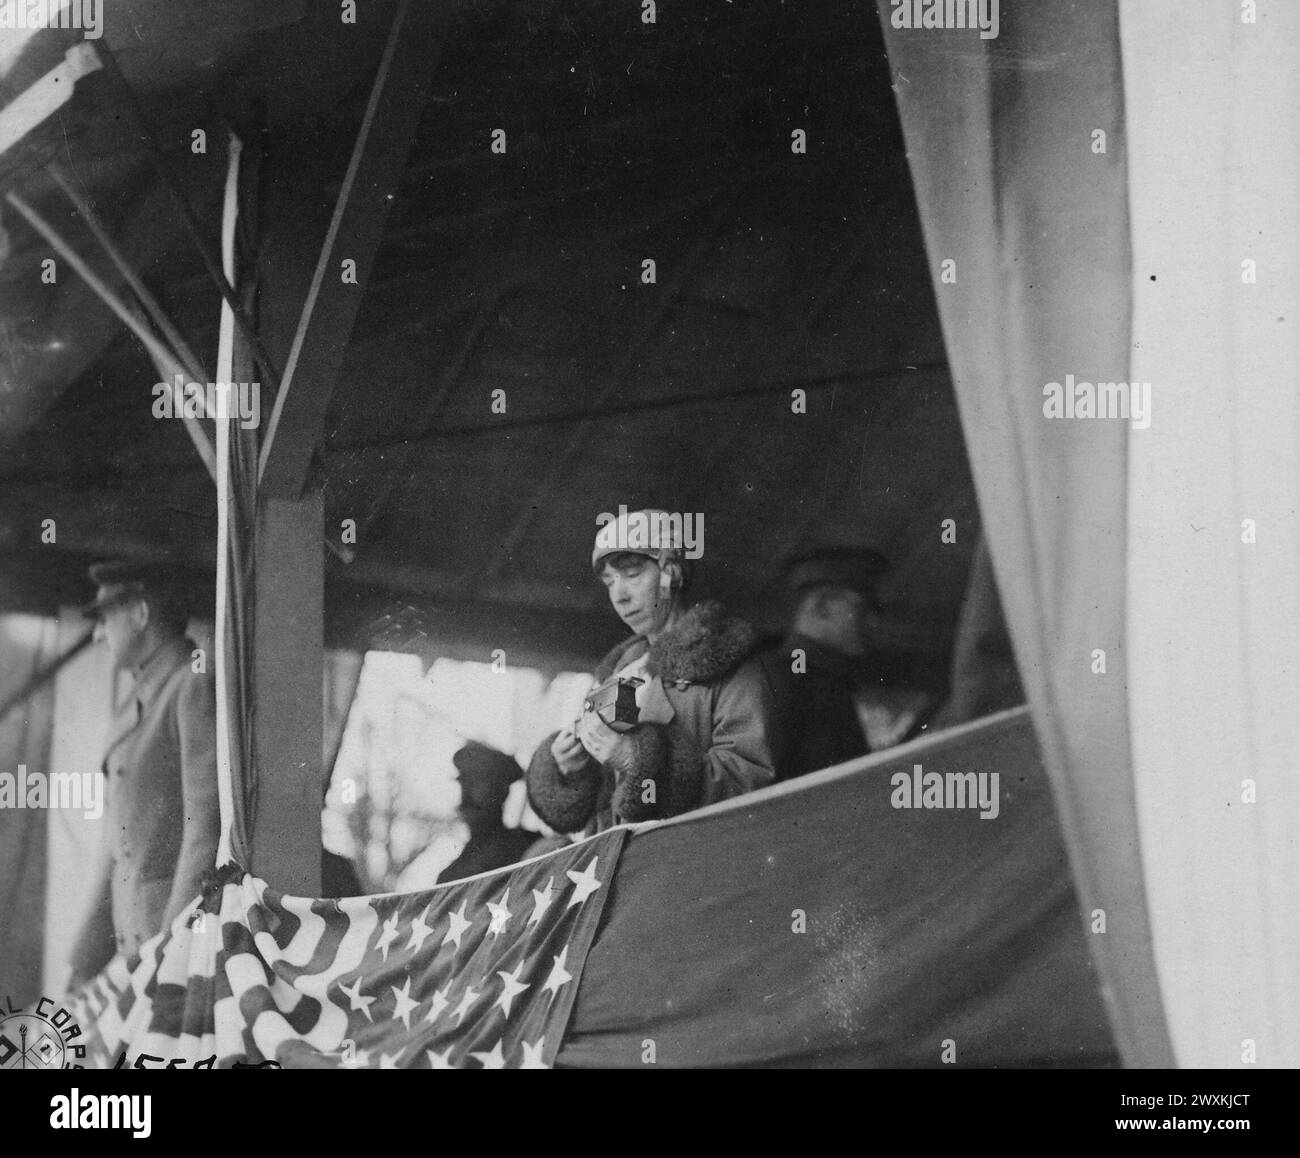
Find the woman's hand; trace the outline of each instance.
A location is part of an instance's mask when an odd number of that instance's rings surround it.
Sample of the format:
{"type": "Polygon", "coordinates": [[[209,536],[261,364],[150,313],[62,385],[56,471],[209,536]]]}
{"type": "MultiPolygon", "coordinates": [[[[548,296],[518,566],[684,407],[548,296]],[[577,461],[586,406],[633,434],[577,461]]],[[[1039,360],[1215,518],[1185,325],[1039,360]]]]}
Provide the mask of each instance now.
{"type": "Polygon", "coordinates": [[[604,723],[595,713],[587,712],[578,722],[578,737],[584,750],[601,764],[606,764],[621,752],[624,741],[624,737],[604,723]]]}
{"type": "Polygon", "coordinates": [[[558,733],[550,748],[552,754],[562,775],[567,777],[582,770],[588,763],[587,751],[572,729],[566,728],[558,733]]]}

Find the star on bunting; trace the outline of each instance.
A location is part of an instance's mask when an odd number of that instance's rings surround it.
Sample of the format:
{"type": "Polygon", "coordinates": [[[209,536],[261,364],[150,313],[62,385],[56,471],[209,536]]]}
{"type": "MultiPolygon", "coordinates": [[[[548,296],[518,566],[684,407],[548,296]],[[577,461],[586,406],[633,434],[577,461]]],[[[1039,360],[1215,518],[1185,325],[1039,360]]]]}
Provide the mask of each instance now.
{"type": "Polygon", "coordinates": [[[539,922],[546,909],[552,901],[554,877],[550,877],[544,890],[532,890],[534,899],[534,909],[526,924],[530,926],[539,922]]]}
{"type": "Polygon", "coordinates": [[[424,1019],[426,1023],[433,1023],[450,1004],[448,996],[451,988],[451,982],[442,990],[436,991],[431,999],[431,1006],[424,1019]]]}
{"type": "Polygon", "coordinates": [[[509,899],[509,889],[507,888],[499,903],[487,902],[487,907],[492,915],[487,935],[494,937],[503,933],[511,917],[508,905],[509,899]]]}
{"type": "Polygon", "coordinates": [[[455,1068],[448,1062],[448,1056],[452,1050],[448,1049],[441,1053],[437,1053],[432,1050],[426,1050],[426,1055],[429,1060],[431,1069],[438,1069],[449,1070],[455,1068]]]}
{"type": "Polygon", "coordinates": [[[472,925],[472,921],[464,917],[467,902],[463,901],[459,910],[448,914],[449,928],[443,940],[442,945],[453,942],[458,950],[461,946],[461,939],[463,935],[472,925]]]}
{"type": "Polygon", "coordinates": [[[566,908],[583,903],[594,892],[602,887],[602,883],[595,877],[595,869],[600,857],[594,857],[581,874],[569,869],[566,874],[575,886],[574,892],[567,903],[566,908]]]}
{"type": "Polygon", "coordinates": [[[530,985],[520,983],[518,979],[524,967],[522,962],[513,973],[498,970],[498,976],[502,978],[503,991],[493,1004],[493,1007],[500,1005],[507,1020],[510,1015],[510,1010],[514,997],[525,991],[530,985]]]}
{"type": "Polygon", "coordinates": [[[532,1045],[522,1041],[524,1057],[519,1069],[549,1069],[542,1060],[544,1049],[544,1037],[532,1045]]]}
{"type": "Polygon", "coordinates": [[[505,1069],[505,1061],[502,1051],[501,1041],[499,1039],[491,1051],[471,1051],[471,1056],[480,1060],[484,1069],[505,1069]]]}
{"type": "Polygon", "coordinates": [[[465,1014],[478,998],[480,994],[469,987],[465,992],[457,1008],[453,1011],[453,1015],[457,1020],[458,1027],[465,1014]]]}
{"type": "Polygon", "coordinates": [[[400,989],[395,986],[391,986],[395,999],[395,1007],[393,1016],[401,1019],[406,1029],[410,1031],[410,1013],[418,1007],[419,1002],[410,998],[411,977],[407,976],[404,986],[400,989]]]}
{"type": "Polygon", "coordinates": [[[350,1012],[362,1011],[369,1022],[373,1020],[368,1008],[377,998],[362,996],[360,992],[362,980],[359,976],[355,981],[352,988],[340,984],[340,990],[348,995],[350,1002],[350,1012]]]}
{"type": "Polygon", "coordinates": [[[384,924],[376,945],[385,961],[391,942],[398,937],[398,916],[395,911],[384,924]]]}
{"type": "Polygon", "coordinates": [[[426,909],[424,914],[419,915],[411,924],[411,937],[406,947],[408,949],[413,949],[417,952],[421,949],[424,941],[433,932],[433,928],[425,923],[424,916],[428,914],[429,909],[426,909]]]}
{"type": "Polygon", "coordinates": [[[546,981],[543,985],[543,990],[557,995],[561,986],[574,978],[565,968],[568,948],[567,944],[559,955],[554,956],[552,969],[546,981]]]}

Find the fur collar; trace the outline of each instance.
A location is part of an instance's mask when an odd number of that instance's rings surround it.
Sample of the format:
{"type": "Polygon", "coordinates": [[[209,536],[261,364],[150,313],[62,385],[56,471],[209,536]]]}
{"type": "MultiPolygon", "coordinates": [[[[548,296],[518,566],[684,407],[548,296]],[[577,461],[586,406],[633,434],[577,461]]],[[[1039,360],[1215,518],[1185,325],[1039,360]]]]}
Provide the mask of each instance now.
{"type": "MultiPolygon", "coordinates": [[[[690,607],[672,628],[660,635],[649,649],[647,673],[662,679],[665,684],[689,684],[710,683],[726,675],[759,647],[759,636],[747,621],[731,614],[717,601],[706,601],[690,607]]],[[[598,682],[605,680],[626,661],[636,658],[647,650],[644,636],[636,636],[613,648],[599,666],[595,675],[598,682]]]]}

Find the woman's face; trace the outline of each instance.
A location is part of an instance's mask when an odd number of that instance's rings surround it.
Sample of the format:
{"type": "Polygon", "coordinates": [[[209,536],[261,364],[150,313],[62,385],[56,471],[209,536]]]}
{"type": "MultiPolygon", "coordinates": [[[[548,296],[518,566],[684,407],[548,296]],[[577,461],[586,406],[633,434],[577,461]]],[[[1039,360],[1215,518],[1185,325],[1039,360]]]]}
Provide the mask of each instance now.
{"type": "Polygon", "coordinates": [[[660,570],[655,561],[645,556],[625,553],[611,556],[605,560],[600,574],[614,609],[626,625],[636,634],[650,636],[657,634],[668,620],[672,607],[671,596],[660,592],[660,570]]]}

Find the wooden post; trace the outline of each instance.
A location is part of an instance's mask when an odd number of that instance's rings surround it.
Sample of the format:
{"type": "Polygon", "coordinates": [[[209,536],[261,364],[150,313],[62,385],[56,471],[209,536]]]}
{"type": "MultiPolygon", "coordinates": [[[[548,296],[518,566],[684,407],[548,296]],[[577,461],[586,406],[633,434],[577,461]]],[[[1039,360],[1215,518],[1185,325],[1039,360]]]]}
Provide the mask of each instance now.
{"type": "MultiPolygon", "coordinates": [[[[321,891],[321,809],[323,793],[324,681],[324,597],[323,496],[319,480],[309,474],[299,494],[292,497],[257,496],[253,545],[253,574],[249,638],[251,758],[258,785],[250,835],[251,872],[282,892],[315,898],[321,891]]],[[[262,253],[256,285],[245,283],[245,306],[252,313],[256,302],[267,308],[260,322],[264,338],[279,358],[289,338],[283,324],[285,299],[294,302],[299,294],[292,280],[271,275],[284,272],[280,264],[268,261],[254,209],[265,206],[265,158],[255,154],[248,158],[249,190],[261,190],[262,197],[249,199],[244,231],[262,253]]],[[[246,342],[236,338],[238,379],[257,378],[256,364],[246,342]]],[[[246,433],[245,460],[251,472],[264,429],[246,433]]],[[[265,422],[269,396],[263,383],[262,417],[265,422]]],[[[270,198],[271,209],[286,209],[282,202],[270,198]]]]}
{"type": "Polygon", "coordinates": [[[252,837],[251,871],[277,889],[299,895],[319,896],[321,859],[320,818],[323,794],[323,715],[324,516],[322,494],[311,465],[321,441],[324,420],[382,235],[391,199],[396,194],[435,67],[449,6],[404,0],[397,8],[338,196],[322,207],[322,190],[339,177],[322,159],[318,145],[277,120],[278,97],[272,85],[268,125],[285,168],[277,173],[273,153],[264,175],[264,242],[260,251],[259,330],[271,357],[282,369],[280,386],[261,428],[253,619],[253,756],[259,788],[252,837]],[[353,262],[356,278],[342,279],[340,261],[353,262]]]}
{"type": "Polygon", "coordinates": [[[313,897],[320,894],[323,706],[323,502],[320,488],[312,486],[298,501],[264,497],[260,500],[256,531],[257,573],[253,620],[254,758],[259,787],[252,839],[252,872],[280,891],[313,897]]]}

